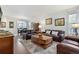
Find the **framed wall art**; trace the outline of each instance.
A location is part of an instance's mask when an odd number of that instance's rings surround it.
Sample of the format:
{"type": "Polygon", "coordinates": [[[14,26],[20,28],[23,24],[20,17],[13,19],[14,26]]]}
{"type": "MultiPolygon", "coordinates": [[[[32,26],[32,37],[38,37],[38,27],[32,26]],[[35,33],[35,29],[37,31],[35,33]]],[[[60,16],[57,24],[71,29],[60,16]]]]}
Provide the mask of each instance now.
{"type": "Polygon", "coordinates": [[[46,25],[51,25],[52,23],[52,18],[47,18],[45,21],[46,25]]]}
{"type": "Polygon", "coordinates": [[[65,24],[65,19],[63,18],[57,18],[59,19],[55,19],[55,26],[64,26],[65,24]]]}
{"type": "Polygon", "coordinates": [[[14,22],[10,21],[12,22],[9,22],[9,28],[14,28],[14,22]]]}
{"type": "Polygon", "coordinates": [[[0,28],[6,28],[6,22],[0,22],[0,28]]]}

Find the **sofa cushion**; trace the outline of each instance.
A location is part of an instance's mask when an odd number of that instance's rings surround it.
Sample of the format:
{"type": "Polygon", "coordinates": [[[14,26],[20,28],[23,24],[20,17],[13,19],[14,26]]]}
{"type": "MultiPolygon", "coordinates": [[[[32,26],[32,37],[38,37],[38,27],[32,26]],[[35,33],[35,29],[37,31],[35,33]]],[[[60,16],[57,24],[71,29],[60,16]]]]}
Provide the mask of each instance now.
{"type": "Polygon", "coordinates": [[[57,37],[58,33],[59,32],[52,31],[52,35],[56,35],[57,37]]]}
{"type": "Polygon", "coordinates": [[[75,41],[70,40],[66,40],[66,39],[62,42],[64,43],[73,44],[71,45],[79,46],[79,43],[75,41]]]}

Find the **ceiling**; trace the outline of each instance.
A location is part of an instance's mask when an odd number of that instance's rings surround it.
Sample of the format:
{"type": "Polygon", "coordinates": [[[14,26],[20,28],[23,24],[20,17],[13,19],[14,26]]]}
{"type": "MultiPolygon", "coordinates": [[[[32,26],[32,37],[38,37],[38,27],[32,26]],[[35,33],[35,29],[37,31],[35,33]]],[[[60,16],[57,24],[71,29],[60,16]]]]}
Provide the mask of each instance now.
{"type": "Polygon", "coordinates": [[[11,16],[19,17],[19,16],[24,18],[24,17],[26,18],[30,17],[34,18],[38,17],[45,16],[56,13],[57,12],[58,12],[71,8],[78,6],[76,5],[2,5],[1,7],[4,15],[11,16]]]}

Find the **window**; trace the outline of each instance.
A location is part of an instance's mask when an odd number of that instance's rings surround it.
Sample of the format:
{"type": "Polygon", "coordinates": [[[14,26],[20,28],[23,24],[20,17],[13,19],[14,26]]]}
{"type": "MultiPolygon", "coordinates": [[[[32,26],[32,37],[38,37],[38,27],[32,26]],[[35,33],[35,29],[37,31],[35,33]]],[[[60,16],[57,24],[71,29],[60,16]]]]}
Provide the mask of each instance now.
{"type": "Polygon", "coordinates": [[[17,24],[18,24],[17,27],[20,28],[26,28],[27,27],[27,23],[24,21],[18,21],[17,24]]]}
{"type": "Polygon", "coordinates": [[[69,16],[69,22],[70,24],[75,23],[76,23],[77,14],[72,14],[70,15],[69,16]]]}
{"type": "Polygon", "coordinates": [[[77,14],[72,14],[70,15],[69,16],[68,28],[68,31],[69,35],[73,35],[74,34],[72,26],[72,24],[77,22],[77,14]]]}

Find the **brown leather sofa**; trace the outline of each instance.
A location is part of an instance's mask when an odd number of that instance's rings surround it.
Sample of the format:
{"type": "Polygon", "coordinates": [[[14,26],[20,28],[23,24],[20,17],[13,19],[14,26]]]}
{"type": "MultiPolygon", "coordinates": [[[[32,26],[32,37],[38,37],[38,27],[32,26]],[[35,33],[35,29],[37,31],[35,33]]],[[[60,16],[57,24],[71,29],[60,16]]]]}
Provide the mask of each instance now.
{"type": "Polygon", "coordinates": [[[64,38],[65,32],[61,30],[52,30],[49,29],[45,30],[45,35],[53,37],[53,40],[57,42],[60,42],[64,40],[64,38]],[[55,33],[56,31],[56,35],[55,33]]]}
{"type": "MultiPolygon", "coordinates": [[[[72,40],[70,37],[70,39],[66,39],[60,43],[58,44],[57,45],[57,54],[79,54],[79,44],[78,40],[74,40],[76,39],[72,40]]],[[[66,36],[66,38],[67,38],[67,37],[66,36]]]]}

